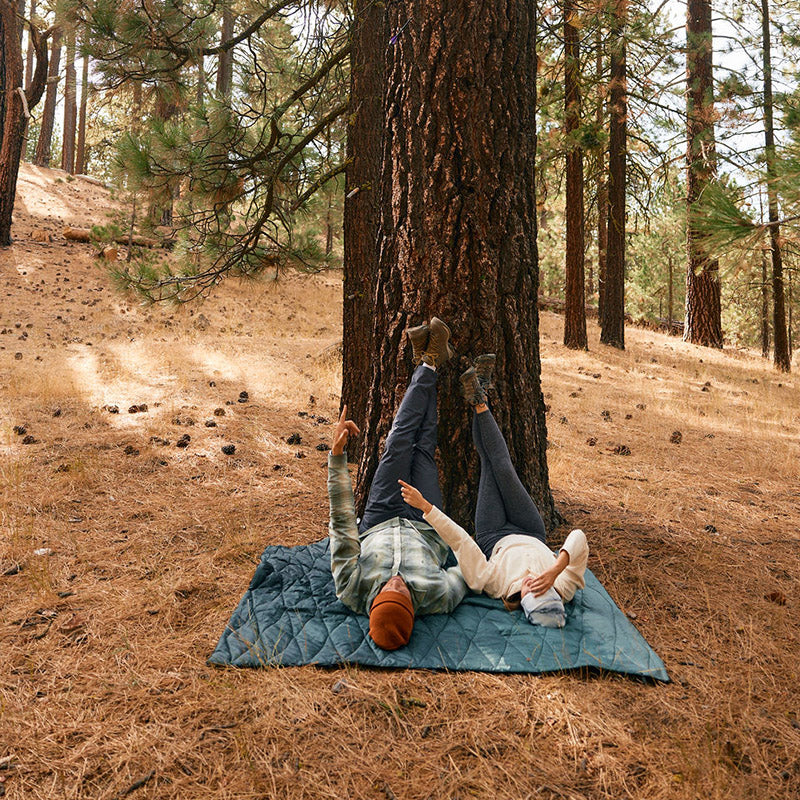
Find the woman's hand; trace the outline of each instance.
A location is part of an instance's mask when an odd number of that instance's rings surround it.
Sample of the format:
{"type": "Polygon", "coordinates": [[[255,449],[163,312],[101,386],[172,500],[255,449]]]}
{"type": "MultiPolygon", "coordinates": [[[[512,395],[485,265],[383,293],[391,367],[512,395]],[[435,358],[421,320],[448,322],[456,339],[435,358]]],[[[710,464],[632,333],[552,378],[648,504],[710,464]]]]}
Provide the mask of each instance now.
{"type": "Polygon", "coordinates": [[[556,579],[566,567],[569,564],[570,556],[568,551],[562,549],[559,553],[552,567],[546,570],[537,576],[529,576],[524,579],[521,589],[521,598],[532,591],[536,598],[542,595],[552,588],[556,579]]]}
{"type": "Polygon", "coordinates": [[[347,443],[350,436],[356,436],[361,432],[352,420],[346,419],[347,411],[347,405],[344,405],[339,419],[334,430],[331,452],[335,456],[343,454],[347,443]]]}
{"type": "Polygon", "coordinates": [[[548,569],[536,577],[530,576],[526,577],[523,581],[521,589],[521,597],[525,597],[529,593],[533,593],[535,597],[545,594],[549,589],[553,587],[554,582],[560,571],[556,571],[552,569],[548,569]]]}
{"type": "Polygon", "coordinates": [[[433,507],[431,503],[427,501],[417,489],[404,481],[398,479],[398,482],[401,486],[401,494],[404,501],[409,505],[420,510],[427,514],[433,507]]]}

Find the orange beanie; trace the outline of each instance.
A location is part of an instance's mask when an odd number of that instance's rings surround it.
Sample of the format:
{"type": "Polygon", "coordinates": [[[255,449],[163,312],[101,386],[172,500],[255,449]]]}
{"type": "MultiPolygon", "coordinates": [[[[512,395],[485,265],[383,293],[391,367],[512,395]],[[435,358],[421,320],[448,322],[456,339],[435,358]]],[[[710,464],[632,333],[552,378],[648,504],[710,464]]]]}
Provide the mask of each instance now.
{"type": "Polygon", "coordinates": [[[376,596],[372,604],[369,617],[370,623],[369,634],[375,643],[384,650],[394,650],[405,645],[409,642],[414,623],[414,609],[411,599],[403,593],[389,589],[382,589],[376,596]]]}

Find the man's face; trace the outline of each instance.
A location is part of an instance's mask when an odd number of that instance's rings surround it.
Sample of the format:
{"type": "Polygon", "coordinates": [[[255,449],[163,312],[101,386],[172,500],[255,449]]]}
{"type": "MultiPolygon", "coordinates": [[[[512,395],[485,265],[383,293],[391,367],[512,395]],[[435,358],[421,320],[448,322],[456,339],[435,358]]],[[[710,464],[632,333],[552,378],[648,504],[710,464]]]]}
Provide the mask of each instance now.
{"type": "Polygon", "coordinates": [[[401,575],[396,575],[389,580],[384,586],[383,589],[387,589],[401,593],[410,599],[411,599],[410,591],[401,575]]]}

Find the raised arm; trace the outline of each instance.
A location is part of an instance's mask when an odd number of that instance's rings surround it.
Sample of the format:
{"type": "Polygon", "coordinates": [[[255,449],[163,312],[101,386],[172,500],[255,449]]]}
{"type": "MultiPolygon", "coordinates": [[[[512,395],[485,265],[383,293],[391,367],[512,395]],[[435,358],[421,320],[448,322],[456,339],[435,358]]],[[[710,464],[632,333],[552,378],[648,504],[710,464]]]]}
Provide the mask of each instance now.
{"type": "Polygon", "coordinates": [[[491,593],[492,587],[487,587],[495,572],[481,550],[470,535],[445,514],[424,498],[418,490],[403,481],[399,481],[403,498],[406,503],[423,511],[425,520],[435,529],[437,533],[453,551],[465,580],[470,589],[476,592],[481,592],[485,589],[491,593]]]}
{"type": "Polygon", "coordinates": [[[328,490],[330,506],[329,532],[330,538],[331,567],[336,593],[339,597],[347,585],[357,567],[360,548],[351,480],[347,468],[345,448],[350,435],[357,435],[360,431],[353,421],[346,419],[347,406],[345,405],[334,430],[332,447],[328,460],[328,490]]]}

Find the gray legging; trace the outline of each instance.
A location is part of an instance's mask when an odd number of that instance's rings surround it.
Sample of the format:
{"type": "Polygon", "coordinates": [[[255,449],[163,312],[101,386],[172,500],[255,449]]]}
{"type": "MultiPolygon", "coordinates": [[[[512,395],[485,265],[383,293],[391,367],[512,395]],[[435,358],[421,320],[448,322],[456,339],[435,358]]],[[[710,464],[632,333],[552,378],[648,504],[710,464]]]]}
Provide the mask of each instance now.
{"type": "Polygon", "coordinates": [[[519,534],[532,536],[546,543],[546,534],[544,524],[536,506],[521,482],[512,463],[506,442],[491,412],[487,411],[480,413],[474,413],[472,427],[473,439],[480,458],[481,470],[475,518],[476,542],[488,559],[497,541],[510,534],[519,534]]]}

